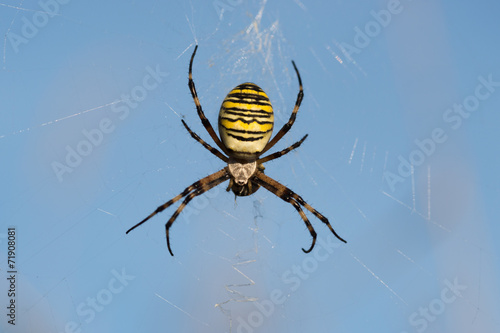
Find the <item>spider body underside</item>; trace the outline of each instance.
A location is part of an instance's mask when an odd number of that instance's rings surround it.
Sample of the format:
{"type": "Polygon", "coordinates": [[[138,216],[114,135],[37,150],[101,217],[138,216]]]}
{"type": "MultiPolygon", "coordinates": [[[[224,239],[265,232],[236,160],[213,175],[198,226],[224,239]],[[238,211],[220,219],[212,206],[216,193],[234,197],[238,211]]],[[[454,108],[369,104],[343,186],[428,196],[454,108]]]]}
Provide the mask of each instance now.
{"type": "Polygon", "coordinates": [[[345,243],[346,241],[337,234],[329,223],[328,219],[308,204],[298,195],[290,189],[264,174],[264,168],[263,163],[276,159],[299,147],[307,137],[307,134],[299,141],[287,148],[261,158],[260,156],[274,146],[289,130],[294,122],[303,97],[303,89],[300,74],[293,60],[293,66],[299,80],[299,91],[295,105],[289,120],[271,140],[274,123],[274,116],[271,103],[265,92],[258,86],[252,83],[242,83],[230,91],[222,103],[218,121],[220,138],[216,134],[209,121],[205,116],[198,98],[194,82],[192,78],[192,65],[198,46],[196,45],[190,60],[188,84],[199,116],[203,125],[213,140],[222,152],[207,143],[188,127],[184,120],[181,121],[191,136],[213,154],[228,164],[225,168],[195,182],[178,195],[157,208],[153,213],[131,228],[125,233],[128,233],[184,197],[183,201],[165,225],[166,237],[169,252],[173,256],[169,239],[169,229],[175,220],[184,208],[193,198],[202,194],[229,179],[228,191],[232,190],[236,196],[247,196],[252,194],[262,187],[289,203],[296,209],[306,225],[313,239],[311,247],[307,250],[302,249],[306,254],[312,250],[316,241],[316,233],[301,207],[304,207],[324,223],[338,239],[345,243]]]}

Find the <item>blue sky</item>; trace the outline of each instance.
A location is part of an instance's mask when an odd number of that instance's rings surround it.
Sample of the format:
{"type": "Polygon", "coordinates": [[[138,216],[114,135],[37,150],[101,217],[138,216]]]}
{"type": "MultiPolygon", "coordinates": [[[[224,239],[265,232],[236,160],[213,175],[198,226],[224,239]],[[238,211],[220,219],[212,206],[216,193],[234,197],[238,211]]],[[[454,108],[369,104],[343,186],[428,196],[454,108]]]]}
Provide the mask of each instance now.
{"type": "Polygon", "coordinates": [[[0,296],[3,310],[0,326],[4,332],[135,332],[140,331],[205,332],[498,332],[499,290],[498,202],[500,189],[498,134],[500,95],[498,3],[415,0],[387,1],[234,1],[224,0],[169,3],[165,1],[7,1],[0,2],[0,29],[3,33],[0,82],[2,105],[0,140],[3,158],[0,237],[0,270],[7,276],[8,227],[16,228],[16,297],[9,297],[7,278],[2,276],[0,296]],[[175,210],[173,206],[126,236],[125,231],[195,181],[224,167],[223,163],[194,141],[182,126],[181,118],[208,143],[213,144],[198,118],[187,85],[188,63],[195,44],[199,46],[192,71],[201,103],[214,128],[221,102],[231,89],[242,82],[254,82],[266,91],[274,107],[277,128],[288,119],[299,89],[291,61],[295,61],[303,79],[305,96],[293,129],[274,147],[281,150],[309,134],[300,149],[266,165],[266,174],[290,187],[329,219],[334,229],[349,242],[342,245],[317,218],[308,215],[319,237],[316,248],[309,255],[302,252],[312,241],[306,227],[293,207],[262,188],[251,196],[235,199],[224,184],[193,200],[169,230],[174,257],[169,256],[165,241],[164,224],[175,210]],[[9,325],[6,306],[13,298],[16,303],[16,325],[9,325]]]}

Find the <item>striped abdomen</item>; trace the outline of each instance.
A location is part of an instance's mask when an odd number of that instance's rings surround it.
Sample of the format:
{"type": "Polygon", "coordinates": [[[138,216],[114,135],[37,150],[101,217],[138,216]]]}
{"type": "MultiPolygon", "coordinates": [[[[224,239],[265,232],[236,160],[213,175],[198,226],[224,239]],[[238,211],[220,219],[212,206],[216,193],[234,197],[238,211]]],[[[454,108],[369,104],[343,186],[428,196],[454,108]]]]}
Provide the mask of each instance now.
{"type": "Polygon", "coordinates": [[[270,138],[273,130],[274,118],[272,106],[268,97],[264,91],[258,86],[252,83],[243,83],[231,90],[224,100],[221,107],[219,115],[219,131],[222,142],[228,150],[232,153],[233,157],[246,160],[253,160],[264,149],[270,138]]]}

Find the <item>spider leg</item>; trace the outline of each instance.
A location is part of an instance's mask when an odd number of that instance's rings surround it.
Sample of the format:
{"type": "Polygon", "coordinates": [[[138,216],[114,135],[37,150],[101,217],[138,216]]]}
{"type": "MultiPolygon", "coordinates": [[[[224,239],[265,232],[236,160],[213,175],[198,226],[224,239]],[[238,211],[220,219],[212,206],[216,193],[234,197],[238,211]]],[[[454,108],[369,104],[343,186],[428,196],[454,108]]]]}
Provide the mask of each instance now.
{"type": "MultiPolygon", "coordinates": [[[[195,197],[200,195],[204,193],[223,182],[230,178],[229,173],[225,172],[226,173],[214,179],[208,180],[205,182],[200,183],[199,187],[187,195],[183,202],[180,205],[165,225],[166,238],[167,242],[168,249],[172,257],[173,253],[170,246],[169,235],[169,230],[172,225],[175,221],[178,216],[189,202],[195,197]]],[[[207,177],[201,180],[207,179],[209,177],[207,177]]],[[[224,169],[220,171],[226,171],[224,169]]]]}
{"type": "Polygon", "coordinates": [[[184,120],[181,120],[183,124],[192,137],[201,144],[208,150],[213,154],[225,162],[228,163],[229,159],[221,153],[218,149],[214,148],[207,143],[202,139],[194,132],[190,129],[184,120]]]}
{"type": "MultiPolygon", "coordinates": [[[[199,180],[189,186],[183,191],[179,194],[164,204],[160,206],[153,212],[143,220],[132,227],[126,232],[126,234],[138,227],[157,214],[161,212],[179,200],[192,192],[208,186],[214,182],[221,180],[218,184],[223,181],[229,178],[229,175],[227,171],[227,166],[225,168],[217,172],[199,180]]],[[[207,188],[210,189],[211,187],[207,188]]]]}
{"type": "Polygon", "coordinates": [[[275,159],[281,157],[291,151],[299,147],[307,137],[307,133],[301,140],[295,143],[289,147],[280,151],[259,159],[260,160],[257,160],[258,165],[259,163],[261,164],[275,159]]]}
{"type": "Polygon", "coordinates": [[[297,96],[297,100],[291,115],[288,121],[273,138],[272,140],[268,142],[261,153],[262,154],[271,148],[288,132],[294,123],[298,111],[302,101],[304,95],[303,90],[302,81],[298,70],[293,60],[292,63],[297,75],[299,83],[299,92],[297,96]]]}
{"type": "MultiPolygon", "coordinates": [[[[257,170],[254,175],[255,176],[252,181],[262,186],[279,197],[285,201],[289,202],[293,201],[300,205],[304,207],[316,216],[320,220],[325,223],[334,235],[342,242],[347,243],[344,239],[338,235],[332,227],[327,218],[320,213],[311,206],[305,202],[302,198],[290,189],[271,178],[267,176],[263,173],[257,170]]],[[[314,229],[310,228],[307,220],[301,214],[301,216],[308,227],[312,235],[313,235],[314,229]]],[[[312,250],[312,248],[307,251],[303,252],[308,252],[312,250]]],[[[315,241],[315,237],[313,236],[313,241],[315,241]]]]}
{"type": "Polygon", "coordinates": [[[264,181],[259,178],[253,178],[252,181],[265,188],[283,200],[289,203],[296,209],[306,225],[313,239],[311,246],[307,251],[302,247],[303,252],[308,253],[313,249],[316,242],[317,235],[315,231],[307,217],[304,212],[301,208],[300,205],[293,197],[285,195],[279,185],[284,188],[284,186],[280,184],[277,186],[268,182],[264,181]]]}
{"type": "Polygon", "coordinates": [[[315,245],[317,235],[315,231],[304,212],[296,201],[292,200],[291,200],[287,202],[290,202],[299,213],[301,217],[305,223],[310,233],[313,238],[312,244],[308,250],[305,250],[303,247],[302,249],[304,253],[308,253],[311,252],[315,245]]]}
{"type": "Polygon", "coordinates": [[[195,104],[197,109],[197,112],[200,118],[203,125],[206,129],[209,134],[216,144],[224,153],[228,154],[228,152],[216,134],[211,124],[204,114],[203,110],[198,97],[197,94],[194,82],[192,78],[192,68],[193,62],[198,46],[196,45],[192,54],[189,66],[189,78],[188,85],[195,104]]]}

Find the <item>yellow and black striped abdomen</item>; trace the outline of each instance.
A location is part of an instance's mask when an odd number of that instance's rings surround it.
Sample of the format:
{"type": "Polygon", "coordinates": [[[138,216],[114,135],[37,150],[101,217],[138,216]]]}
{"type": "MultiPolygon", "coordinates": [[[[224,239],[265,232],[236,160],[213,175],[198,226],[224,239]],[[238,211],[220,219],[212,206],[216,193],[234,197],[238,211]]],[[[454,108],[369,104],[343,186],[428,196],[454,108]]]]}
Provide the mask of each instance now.
{"type": "Polygon", "coordinates": [[[264,148],[268,142],[272,134],[274,119],[273,109],[269,99],[265,92],[258,86],[252,83],[243,83],[231,90],[224,100],[221,107],[219,115],[219,132],[221,137],[221,141],[234,157],[241,159],[250,160],[256,157],[264,148]]]}

